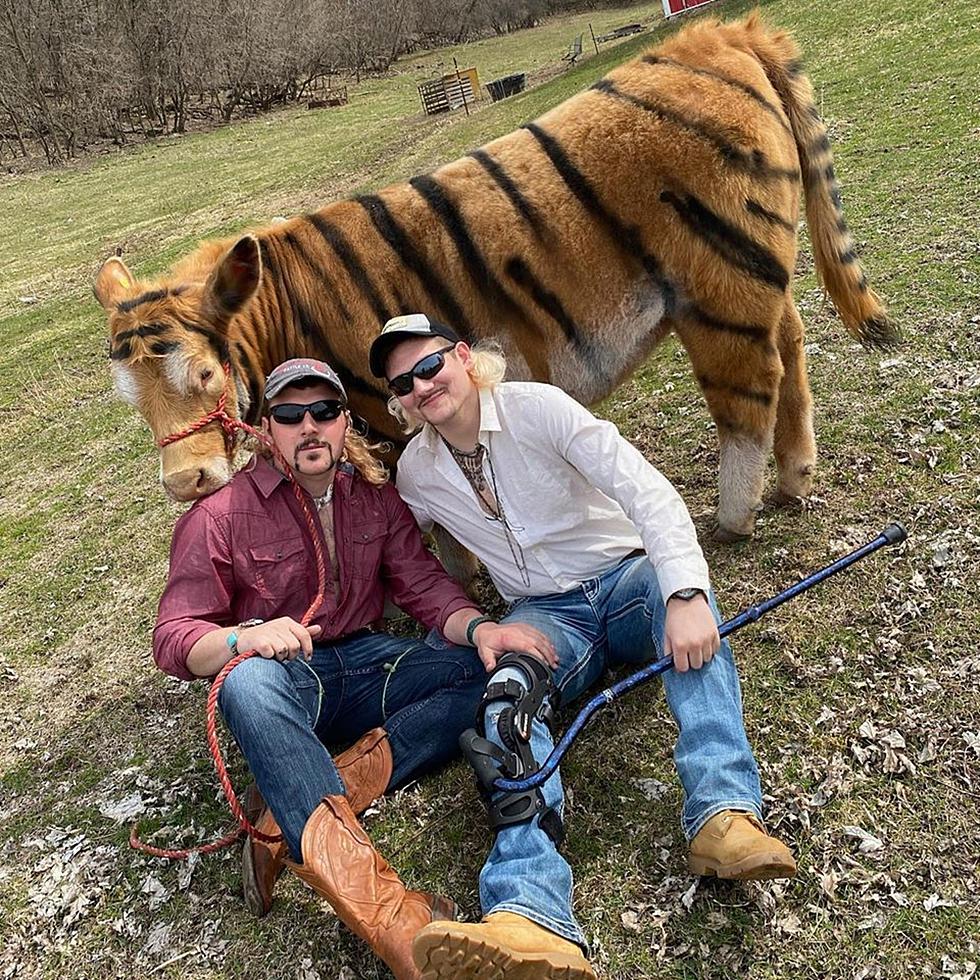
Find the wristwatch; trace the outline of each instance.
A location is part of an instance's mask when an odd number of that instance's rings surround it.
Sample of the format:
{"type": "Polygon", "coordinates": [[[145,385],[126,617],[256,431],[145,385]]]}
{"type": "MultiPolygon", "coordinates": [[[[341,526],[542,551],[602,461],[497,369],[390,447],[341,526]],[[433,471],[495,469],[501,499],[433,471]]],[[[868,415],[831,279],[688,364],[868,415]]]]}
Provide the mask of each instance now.
{"type": "Polygon", "coordinates": [[[668,598],[668,602],[672,599],[677,598],[683,601],[689,601],[698,596],[705,596],[704,591],[699,588],[684,588],[676,591],[668,598]]]}
{"type": "Polygon", "coordinates": [[[237,655],[239,651],[237,646],[238,642],[238,631],[261,624],[265,621],[258,618],[252,618],[238,624],[226,638],[226,643],[233,655],[237,655]]]}

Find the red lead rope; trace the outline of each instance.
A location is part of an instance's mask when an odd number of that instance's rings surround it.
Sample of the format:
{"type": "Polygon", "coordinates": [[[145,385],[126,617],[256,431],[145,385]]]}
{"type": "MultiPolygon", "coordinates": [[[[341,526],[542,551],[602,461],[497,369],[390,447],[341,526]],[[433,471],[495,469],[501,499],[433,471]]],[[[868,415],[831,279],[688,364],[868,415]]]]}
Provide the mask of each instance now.
{"type": "MultiPolygon", "coordinates": [[[[323,602],[326,585],[326,569],[317,526],[318,518],[311,508],[306,494],[292,475],[288,462],[266,434],[242,421],[229,416],[225,410],[231,381],[230,363],[223,364],[225,378],[224,387],[214,409],[184,429],[158,440],[161,448],[193,434],[214,421],[222,426],[228,451],[233,448],[236,430],[241,430],[253,436],[270,449],[280,469],[289,479],[306,518],[313,543],[317,570],[317,594],[301,620],[302,625],[307,626],[323,602]]],[[[217,773],[231,810],[239,824],[239,828],[215,842],[181,850],[170,850],[153,847],[139,840],[135,823],[131,831],[130,843],[133,848],[152,855],[172,859],[184,859],[194,853],[205,854],[218,850],[234,842],[243,832],[261,841],[275,843],[282,840],[282,835],[268,835],[260,831],[249,822],[236,796],[222,758],[216,732],[216,709],[218,696],[226,677],[237,665],[256,654],[253,650],[237,655],[225,664],[212,683],[207,702],[207,738],[217,773]]]]}

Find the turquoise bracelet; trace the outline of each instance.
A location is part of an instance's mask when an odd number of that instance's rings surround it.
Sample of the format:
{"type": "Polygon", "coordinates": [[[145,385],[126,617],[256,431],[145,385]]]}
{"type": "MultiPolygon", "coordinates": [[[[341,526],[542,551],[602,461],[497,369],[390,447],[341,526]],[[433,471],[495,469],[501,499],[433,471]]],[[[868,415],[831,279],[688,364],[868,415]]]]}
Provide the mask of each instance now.
{"type": "Polygon", "coordinates": [[[262,619],[252,618],[239,623],[226,638],[225,642],[232,654],[237,656],[238,652],[237,644],[238,642],[238,631],[243,629],[262,624],[264,622],[262,619]]]}
{"type": "Polygon", "coordinates": [[[482,615],[471,620],[466,629],[465,635],[467,643],[472,646],[476,646],[473,634],[478,627],[484,623],[493,622],[492,618],[486,615],[482,615]]]}

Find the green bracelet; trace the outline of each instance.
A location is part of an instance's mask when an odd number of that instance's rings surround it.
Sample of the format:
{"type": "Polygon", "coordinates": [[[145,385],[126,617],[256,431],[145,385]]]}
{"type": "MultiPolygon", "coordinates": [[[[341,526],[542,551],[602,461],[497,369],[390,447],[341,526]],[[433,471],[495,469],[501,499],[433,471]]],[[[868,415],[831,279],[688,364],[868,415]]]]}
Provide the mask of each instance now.
{"type": "Polygon", "coordinates": [[[476,646],[473,634],[478,627],[484,623],[493,622],[492,618],[486,615],[482,615],[471,620],[466,629],[465,635],[467,643],[472,646],[476,646]]]}

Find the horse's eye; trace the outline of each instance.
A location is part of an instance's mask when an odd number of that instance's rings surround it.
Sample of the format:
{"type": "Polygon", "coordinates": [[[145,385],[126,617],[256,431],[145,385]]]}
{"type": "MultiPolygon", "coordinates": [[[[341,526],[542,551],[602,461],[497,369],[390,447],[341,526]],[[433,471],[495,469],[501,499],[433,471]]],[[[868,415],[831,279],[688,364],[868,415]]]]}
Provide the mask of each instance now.
{"type": "Polygon", "coordinates": [[[202,385],[206,386],[213,376],[214,374],[213,369],[207,368],[202,370],[200,374],[200,378],[202,385]]]}

